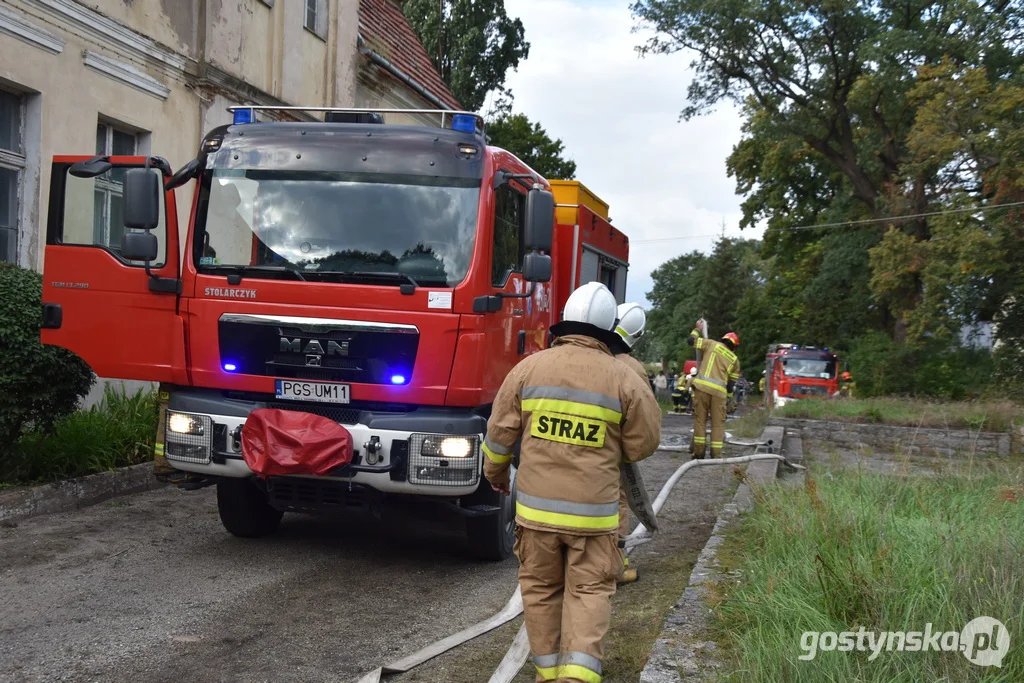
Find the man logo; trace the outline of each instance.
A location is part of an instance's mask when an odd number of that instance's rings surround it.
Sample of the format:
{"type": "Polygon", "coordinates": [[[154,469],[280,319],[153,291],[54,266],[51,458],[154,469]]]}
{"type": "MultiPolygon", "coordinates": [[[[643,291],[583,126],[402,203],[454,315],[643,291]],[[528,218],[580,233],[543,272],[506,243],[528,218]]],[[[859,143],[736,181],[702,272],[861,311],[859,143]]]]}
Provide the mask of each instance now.
{"type": "Polygon", "coordinates": [[[344,341],[338,342],[329,340],[326,344],[326,352],[322,342],[315,339],[307,340],[304,347],[302,339],[290,339],[286,337],[280,337],[280,351],[287,353],[301,353],[307,356],[331,356],[335,355],[340,356],[349,356],[349,341],[344,341]]]}

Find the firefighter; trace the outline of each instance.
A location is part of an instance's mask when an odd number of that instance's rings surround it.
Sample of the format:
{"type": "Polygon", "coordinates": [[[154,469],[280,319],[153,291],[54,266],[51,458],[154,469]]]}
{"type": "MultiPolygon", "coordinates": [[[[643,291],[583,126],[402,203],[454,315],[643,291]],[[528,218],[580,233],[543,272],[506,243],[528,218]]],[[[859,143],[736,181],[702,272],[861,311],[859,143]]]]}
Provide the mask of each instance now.
{"type": "Polygon", "coordinates": [[[759,393],[763,395],[764,394],[766,378],[764,369],[763,371],[762,369],[761,374],[759,381],[758,389],[759,387],[759,393]]]}
{"type": "Polygon", "coordinates": [[[844,371],[841,376],[840,387],[840,395],[847,398],[854,398],[855,384],[849,371],[844,371]]]}
{"type": "Polygon", "coordinates": [[[496,491],[508,495],[513,446],[520,441],[516,508],[515,553],[520,563],[519,578],[527,630],[538,681],[600,682],[605,638],[611,611],[611,599],[623,566],[616,542],[619,524],[620,463],[637,461],[655,452],[660,440],[660,408],[644,381],[611,354],[610,347],[615,345],[616,301],[602,283],[592,282],[576,289],[565,304],[563,320],[550,330],[557,337],[550,348],[526,357],[508,374],[494,400],[484,445],[486,477],[496,491]]]}
{"type": "MultiPolygon", "coordinates": [[[[642,380],[647,381],[648,375],[642,363],[631,355],[632,349],[644,334],[646,322],[645,310],[637,303],[625,303],[618,306],[617,311],[618,322],[615,328],[618,339],[615,347],[611,349],[617,358],[637,374],[642,380]]],[[[635,568],[630,567],[628,558],[625,553],[625,540],[629,532],[630,511],[625,487],[620,485],[618,547],[622,560],[623,568],[618,580],[619,585],[638,581],[639,575],[635,568]]]]}
{"type": "Polygon", "coordinates": [[[701,366],[693,380],[694,432],[692,443],[694,459],[703,459],[706,447],[706,425],[709,414],[711,419],[711,458],[720,457],[724,444],[724,432],[726,413],[726,396],[732,392],[740,372],[739,362],[734,352],[739,343],[738,335],[730,331],[718,341],[702,338],[701,333],[705,323],[700,320],[686,342],[703,352],[701,366]]]}

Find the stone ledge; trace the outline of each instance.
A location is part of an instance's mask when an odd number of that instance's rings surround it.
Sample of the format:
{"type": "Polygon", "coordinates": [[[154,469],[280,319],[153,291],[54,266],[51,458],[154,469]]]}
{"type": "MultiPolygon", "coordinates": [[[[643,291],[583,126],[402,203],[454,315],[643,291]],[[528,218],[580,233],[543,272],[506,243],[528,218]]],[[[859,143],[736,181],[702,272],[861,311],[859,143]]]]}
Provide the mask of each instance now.
{"type": "Polygon", "coordinates": [[[120,496],[154,489],[163,486],[153,475],[153,464],[149,462],[110,471],[0,493],[0,522],[15,522],[39,515],[71,511],[120,496]]]}
{"type": "MultiPolygon", "coordinates": [[[[761,485],[775,480],[778,474],[779,460],[754,461],[747,465],[746,479],[738,488],[732,502],[726,505],[718,517],[710,537],[701,552],[690,576],[689,585],[666,617],[662,631],[655,643],[640,677],[640,683],[677,683],[715,680],[722,667],[717,654],[717,644],[705,637],[707,624],[711,611],[706,605],[708,593],[707,584],[717,582],[722,578],[717,559],[717,549],[723,542],[726,527],[743,512],[750,509],[753,502],[751,485],[761,485]]],[[[758,440],[774,439],[773,448],[776,452],[799,439],[787,436],[782,427],[767,427],[758,440]]]]}

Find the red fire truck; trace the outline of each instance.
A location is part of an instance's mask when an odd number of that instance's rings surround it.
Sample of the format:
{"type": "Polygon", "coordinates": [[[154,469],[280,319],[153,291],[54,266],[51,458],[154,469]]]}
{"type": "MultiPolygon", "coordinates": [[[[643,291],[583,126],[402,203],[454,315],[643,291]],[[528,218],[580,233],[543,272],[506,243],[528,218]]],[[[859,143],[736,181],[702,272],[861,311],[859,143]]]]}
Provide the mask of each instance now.
{"type": "Polygon", "coordinates": [[[780,407],[790,401],[805,398],[827,398],[835,395],[839,389],[837,356],[826,348],[781,343],[770,345],[766,356],[764,401],[767,408],[780,407]]]}
{"type": "Polygon", "coordinates": [[[300,108],[233,107],[234,123],[213,130],[202,140],[197,157],[175,173],[163,158],[58,156],[53,161],[44,274],[42,342],[77,352],[100,377],[155,381],[169,396],[164,449],[167,461],[190,476],[188,488],[216,485],[222,521],[230,533],[251,537],[274,532],[284,511],[314,512],[381,503],[383,498],[437,502],[465,517],[470,548],[481,558],[503,559],[512,551],[514,498],[498,496],[482,477],[481,445],[492,400],[507,373],[523,357],[546,347],[570,291],[585,282],[600,280],[624,301],[629,239],[609,222],[607,206],[578,182],[549,182],[507,151],[487,145],[482,117],[468,112],[300,108]],[[269,408],[324,416],[348,430],[353,446],[351,461],[323,476],[295,475],[255,477],[244,456],[241,435],[250,412],[269,408]],[[178,231],[175,189],[196,180],[189,223],[178,231]],[[391,124],[390,118],[413,113],[439,117],[436,126],[391,124]],[[257,121],[281,116],[316,120],[257,121]]]}

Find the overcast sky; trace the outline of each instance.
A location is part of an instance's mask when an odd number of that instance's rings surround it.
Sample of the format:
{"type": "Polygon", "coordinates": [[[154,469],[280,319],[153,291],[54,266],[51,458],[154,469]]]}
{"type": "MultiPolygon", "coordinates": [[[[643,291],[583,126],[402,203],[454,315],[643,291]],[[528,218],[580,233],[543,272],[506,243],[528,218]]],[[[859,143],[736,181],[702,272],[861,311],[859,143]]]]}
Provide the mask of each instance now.
{"type": "MultiPolygon", "coordinates": [[[[515,95],[515,110],[541,123],[552,137],[560,138],[577,165],[577,179],[609,204],[613,224],[628,234],[631,242],[627,300],[647,304],[645,295],[651,288],[650,272],[666,260],[695,249],[708,252],[725,223],[726,235],[739,235],[740,199],[734,194],[735,181],[727,176],[725,161],[740,136],[740,119],[734,108],[723,104],[715,113],[687,122],[678,121],[690,77],[689,54],[639,57],[634,48],[646,34],[633,33],[628,0],[505,0],[508,15],[522,18],[531,56],[505,82],[515,95]],[[640,241],[675,237],[687,239],[652,242],[640,241]]],[[[744,230],[743,237],[758,238],[761,231],[744,230]]]]}

